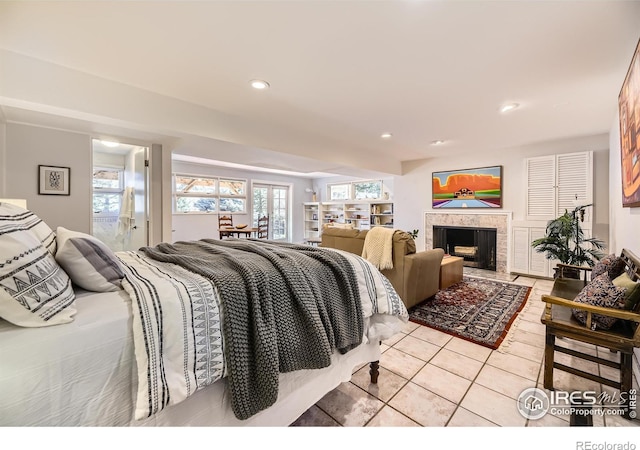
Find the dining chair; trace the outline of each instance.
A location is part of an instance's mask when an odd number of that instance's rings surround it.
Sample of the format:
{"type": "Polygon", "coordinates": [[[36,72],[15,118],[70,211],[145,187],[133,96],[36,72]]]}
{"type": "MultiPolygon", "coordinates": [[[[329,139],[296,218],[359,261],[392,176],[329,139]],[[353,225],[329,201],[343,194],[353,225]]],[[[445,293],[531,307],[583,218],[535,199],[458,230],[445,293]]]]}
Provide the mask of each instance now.
{"type": "Polygon", "coordinates": [[[268,239],[269,223],[269,218],[268,216],[264,216],[258,219],[257,236],[258,239],[268,239]]]}
{"type": "Polygon", "coordinates": [[[222,239],[226,237],[233,237],[234,232],[226,229],[225,228],[234,226],[232,216],[228,216],[218,216],[218,222],[219,238],[222,239]]]}

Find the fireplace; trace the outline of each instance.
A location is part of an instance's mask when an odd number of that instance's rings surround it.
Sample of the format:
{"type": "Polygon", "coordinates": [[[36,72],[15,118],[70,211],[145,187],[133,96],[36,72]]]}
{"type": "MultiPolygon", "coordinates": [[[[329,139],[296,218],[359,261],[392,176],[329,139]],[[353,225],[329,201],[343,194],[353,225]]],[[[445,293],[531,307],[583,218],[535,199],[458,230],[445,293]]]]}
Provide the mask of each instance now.
{"type": "Polygon", "coordinates": [[[509,233],[512,213],[508,211],[484,211],[467,210],[451,211],[427,211],[424,215],[424,243],[426,249],[434,248],[434,238],[433,227],[437,226],[461,228],[468,227],[484,229],[489,228],[496,230],[495,271],[498,273],[508,273],[509,237],[509,233]]]}
{"type": "Polygon", "coordinates": [[[445,252],[453,256],[462,257],[464,266],[496,271],[496,244],[497,230],[493,228],[463,227],[444,226],[433,226],[433,248],[443,248],[445,252]]]}

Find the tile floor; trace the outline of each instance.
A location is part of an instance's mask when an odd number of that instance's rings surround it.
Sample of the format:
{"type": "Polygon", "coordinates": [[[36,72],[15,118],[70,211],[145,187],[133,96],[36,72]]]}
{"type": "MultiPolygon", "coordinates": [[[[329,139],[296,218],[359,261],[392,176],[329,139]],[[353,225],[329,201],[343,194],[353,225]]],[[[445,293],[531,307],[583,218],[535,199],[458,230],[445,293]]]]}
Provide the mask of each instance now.
{"type": "MultiPolygon", "coordinates": [[[[350,382],[343,383],[303,414],[292,426],[403,427],[447,427],[474,426],[487,427],[505,426],[528,427],[569,427],[569,416],[557,416],[549,414],[538,420],[529,420],[522,417],[516,409],[516,399],[525,388],[536,387],[542,388],[542,367],[544,340],[544,326],[539,322],[543,307],[540,296],[551,291],[553,281],[508,275],[465,268],[465,275],[493,277],[533,287],[528,301],[511,328],[509,334],[499,349],[493,350],[411,322],[407,323],[402,333],[383,343],[378,385],[369,384],[368,365],[356,369],[350,382]]],[[[566,390],[592,390],[603,392],[602,385],[556,370],[555,377],[556,388],[566,390]]],[[[638,419],[631,421],[617,416],[594,415],[593,422],[596,427],[640,426],[638,419]]],[[[593,346],[592,352],[608,358],[610,352],[593,346]]],[[[558,360],[565,356],[569,363],[586,364],[566,355],[559,355],[558,360]]],[[[600,365],[599,370],[603,375],[612,369],[600,365]]],[[[614,390],[605,386],[607,393],[614,390]]]]}

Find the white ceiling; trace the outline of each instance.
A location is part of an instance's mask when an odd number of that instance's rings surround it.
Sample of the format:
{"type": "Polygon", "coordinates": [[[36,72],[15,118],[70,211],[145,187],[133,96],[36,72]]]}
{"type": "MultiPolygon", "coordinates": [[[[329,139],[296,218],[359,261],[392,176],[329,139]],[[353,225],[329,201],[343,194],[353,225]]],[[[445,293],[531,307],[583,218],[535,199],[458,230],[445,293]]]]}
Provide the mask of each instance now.
{"type": "Polygon", "coordinates": [[[14,93],[0,95],[3,112],[7,121],[52,121],[54,127],[88,129],[101,134],[144,139],[157,136],[184,155],[294,170],[358,174],[351,166],[360,162],[363,168],[400,174],[402,161],[473,152],[503,151],[541,142],[608,133],[617,112],[617,96],[640,35],[640,1],[411,1],[270,1],[0,2],[0,48],[193,105],[202,117],[217,117],[196,133],[148,123],[139,130],[100,122],[87,111],[63,109],[70,117],[56,117],[46,99],[25,108],[14,93]],[[266,91],[251,90],[248,81],[255,78],[267,80],[272,86],[266,91]],[[504,102],[518,102],[522,107],[506,115],[497,111],[504,102]],[[379,138],[382,132],[394,133],[389,141],[379,138]],[[438,138],[447,142],[440,146],[429,145],[438,138]]]}

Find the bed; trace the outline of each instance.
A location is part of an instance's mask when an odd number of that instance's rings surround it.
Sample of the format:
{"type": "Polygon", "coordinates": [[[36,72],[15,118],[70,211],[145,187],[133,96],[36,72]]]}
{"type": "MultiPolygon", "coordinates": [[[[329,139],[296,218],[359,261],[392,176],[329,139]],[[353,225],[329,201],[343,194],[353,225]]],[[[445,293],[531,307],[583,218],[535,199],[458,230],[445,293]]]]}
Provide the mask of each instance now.
{"type": "MultiPolygon", "coordinates": [[[[364,364],[379,360],[380,342],[401,331],[408,318],[404,305],[384,276],[363,258],[336,250],[247,239],[165,244],[135,252],[111,252],[95,238],[59,227],[55,233],[31,212],[0,204],[0,257],[7,262],[0,270],[0,335],[0,426],[287,426],[364,364]],[[56,325],[21,322],[24,311],[14,311],[8,302],[11,295],[17,296],[15,285],[7,289],[12,277],[7,252],[17,253],[2,237],[17,234],[40,251],[43,260],[60,262],[51,272],[61,293],[53,304],[63,304],[67,274],[74,299],[49,320],[61,320],[56,325]],[[310,258],[318,265],[332,261],[328,268],[296,269],[297,262],[310,258]],[[273,263],[290,278],[282,285],[266,267],[273,263]],[[336,282],[315,282],[327,271],[336,273],[336,282]],[[329,330],[326,342],[308,329],[329,330]],[[317,298],[331,299],[314,310],[317,298]],[[258,311],[246,315],[246,305],[258,311]],[[246,324],[238,318],[244,315],[250,318],[246,324]],[[108,289],[96,292],[92,285],[108,289]],[[263,253],[260,263],[254,258],[263,253]]],[[[35,315],[48,317],[40,308],[35,315]]],[[[29,297],[23,302],[34,309],[29,297]]]]}

